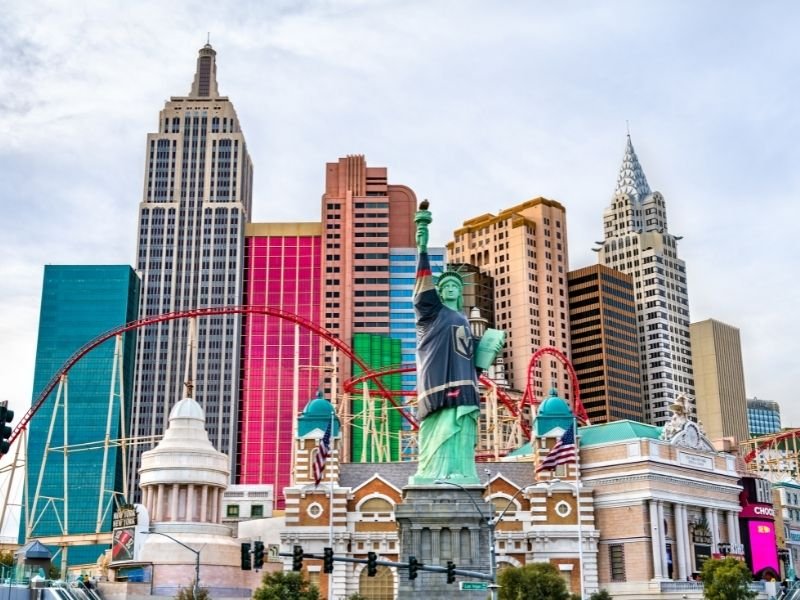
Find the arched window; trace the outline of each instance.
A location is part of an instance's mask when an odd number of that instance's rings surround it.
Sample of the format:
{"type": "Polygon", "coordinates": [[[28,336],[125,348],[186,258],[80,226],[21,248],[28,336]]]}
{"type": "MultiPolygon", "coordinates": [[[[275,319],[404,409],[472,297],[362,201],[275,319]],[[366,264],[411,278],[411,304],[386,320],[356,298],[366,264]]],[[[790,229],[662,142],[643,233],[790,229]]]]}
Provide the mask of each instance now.
{"type": "Polygon", "coordinates": [[[366,500],[360,504],[359,509],[363,520],[384,521],[389,521],[393,520],[394,512],[394,507],[392,503],[386,499],[381,497],[374,497],[366,500]]]}
{"type": "Polygon", "coordinates": [[[385,566],[378,566],[376,576],[370,578],[365,567],[361,572],[359,578],[359,594],[368,600],[394,600],[394,595],[395,583],[393,570],[385,566]]]}

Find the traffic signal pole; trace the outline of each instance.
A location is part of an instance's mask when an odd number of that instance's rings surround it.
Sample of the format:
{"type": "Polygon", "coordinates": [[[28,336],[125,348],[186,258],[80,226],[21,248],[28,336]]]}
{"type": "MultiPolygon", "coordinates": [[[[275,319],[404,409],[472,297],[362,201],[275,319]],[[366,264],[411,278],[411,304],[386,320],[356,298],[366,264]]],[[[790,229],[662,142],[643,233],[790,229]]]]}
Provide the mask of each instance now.
{"type": "MultiPolygon", "coordinates": [[[[456,575],[493,582],[493,576],[490,574],[476,571],[456,568],[449,570],[456,575]]],[[[423,571],[443,573],[448,574],[448,566],[428,565],[420,563],[416,563],[416,569],[423,571]]],[[[409,569],[410,563],[406,562],[397,562],[378,559],[373,563],[380,566],[386,566],[401,569],[409,569]]],[[[332,557],[334,561],[364,564],[368,564],[370,559],[364,558],[354,558],[335,555],[332,557]]],[[[303,553],[302,557],[311,559],[324,560],[326,555],[317,553],[303,553]]],[[[295,553],[280,552],[279,556],[291,558],[296,558],[295,553]]]]}

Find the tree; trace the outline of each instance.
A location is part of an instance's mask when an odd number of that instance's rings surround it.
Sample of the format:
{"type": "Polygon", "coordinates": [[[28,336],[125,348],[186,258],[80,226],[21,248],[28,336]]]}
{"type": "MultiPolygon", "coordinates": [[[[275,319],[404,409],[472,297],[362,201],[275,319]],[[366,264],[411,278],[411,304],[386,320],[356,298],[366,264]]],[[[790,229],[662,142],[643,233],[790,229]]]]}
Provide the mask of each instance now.
{"type": "Polygon", "coordinates": [[[262,579],[262,585],[253,592],[253,600],[321,600],[318,588],[305,579],[300,572],[279,572],[266,572],[262,579]]]}
{"type": "Polygon", "coordinates": [[[607,590],[603,589],[595,592],[590,595],[589,600],[613,600],[612,596],[611,596],[607,590]]]}
{"type": "Polygon", "coordinates": [[[570,594],[564,581],[556,567],[548,563],[532,563],[519,568],[511,567],[504,568],[500,573],[498,580],[500,586],[499,600],[570,600],[570,594]]]}
{"type": "Polygon", "coordinates": [[[751,600],[757,596],[756,592],[749,591],[749,584],[752,579],[751,573],[744,562],[732,557],[727,557],[722,559],[709,559],[704,562],[702,572],[702,579],[704,583],[704,597],[708,600],[751,600]]]}
{"type": "MultiPolygon", "coordinates": [[[[178,592],[175,597],[175,600],[194,600],[193,586],[184,588],[180,588],[178,592]]],[[[200,588],[198,592],[198,596],[197,600],[211,600],[211,596],[207,588],[200,588]]]]}

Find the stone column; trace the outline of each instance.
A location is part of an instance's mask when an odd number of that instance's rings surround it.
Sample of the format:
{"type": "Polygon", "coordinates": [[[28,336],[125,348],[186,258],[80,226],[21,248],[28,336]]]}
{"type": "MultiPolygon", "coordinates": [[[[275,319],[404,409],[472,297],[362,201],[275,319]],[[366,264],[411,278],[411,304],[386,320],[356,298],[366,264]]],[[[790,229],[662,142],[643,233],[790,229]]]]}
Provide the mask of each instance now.
{"type": "Polygon", "coordinates": [[[172,484],[170,494],[170,521],[178,521],[178,511],[179,489],[179,484],[172,484]]]}
{"type": "Polygon", "coordinates": [[[662,568],[662,553],[660,545],[661,535],[661,525],[658,519],[658,513],[657,500],[649,500],[649,507],[651,526],[651,543],[654,579],[663,579],[664,575],[662,568]]]}
{"type": "Polygon", "coordinates": [[[164,511],[163,507],[164,501],[164,484],[158,484],[156,496],[155,509],[155,515],[154,520],[159,521],[163,520],[164,511]]]}
{"type": "Polygon", "coordinates": [[[718,552],[718,546],[720,541],[719,530],[719,514],[717,509],[711,509],[711,522],[710,524],[712,540],[712,552],[718,552]]]}
{"type": "Polygon", "coordinates": [[[219,523],[221,521],[220,508],[220,504],[221,496],[222,492],[220,488],[216,487],[213,489],[212,504],[212,517],[211,522],[215,523],[219,523]]]}
{"type": "Polygon", "coordinates": [[[208,518],[208,485],[203,485],[201,493],[201,503],[200,522],[207,522],[208,518]]]}
{"type": "MultiPolygon", "coordinates": [[[[659,547],[661,558],[663,578],[669,578],[669,573],[666,549],[666,532],[664,526],[664,502],[658,499],[657,504],[657,509],[659,533],[659,547]]],[[[674,555],[673,557],[673,568],[674,566],[674,555]]]]}
{"type": "Polygon", "coordinates": [[[188,522],[194,521],[195,503],[196,505],[195,491],[194,484],[189,484],[187,488],[187,495],[186,516],[185,520],[188,522]]]}
{"type": "Polygon", "coordinates": [[[684,526],[682,534],[686,551],[685,562],[686,560],[686,572],[689,576],[694,570],[692,562],[692,549],[688,526],[688,507],[683,504],[682,510],[684,526]]]}
{"type": "Polygon", "coordinates": [[[726,513],[728,532],[728,543],[733,544],[737,544],[738,528],[738,521],[736,517],[736,513],[733,511],[727,511],[726,513]]]}
{"type": "Polygon", "coordinates": [[[675,527],[675,534],[674,536],[677,548],[673,554],[674,570],[674,574],[679,581],[687,581],[687,574],[686,569],[688,561],[687,560],[688,545],[684,536],[684,532],[687,528],[685,506],[675,503],[673,507],[675,527]]]}

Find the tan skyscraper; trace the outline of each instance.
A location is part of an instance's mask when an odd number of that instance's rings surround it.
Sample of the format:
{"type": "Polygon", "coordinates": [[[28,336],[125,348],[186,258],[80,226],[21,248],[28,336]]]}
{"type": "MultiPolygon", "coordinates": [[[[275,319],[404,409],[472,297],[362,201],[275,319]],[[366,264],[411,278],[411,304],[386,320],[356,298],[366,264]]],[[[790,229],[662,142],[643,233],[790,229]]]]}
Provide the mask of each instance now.
{"type": "Polygon", "coordinates": [[[712,319],[691,323],[690,329],[695,379],[697,413],[711,439],[734,436],[739,442],[748,439],[747,406],[739,329],[712,319]]]}
{"type": "MultiPolygon", "coordinates": [[[[494,307],[495,327],[504,330],[507,335],[503,356],[510,385],[513,389],[524,390],[526,386],[528,365],[533,352],[543,346],[552,346],[569,355],[569,330],[567,269],[568,259],[565,209],[559,202],[542,198],[536,198],[502,211],[495,215],[487,213],[464,222],[454,233],[454,240],[447,245],[449,263],[470,263],[494,279],[494,307]]],[[[547,357],[536,367],[534,379],[536,398],[542,398],[551,386],[555,386],[564,394],[571,396],[567,375],[555,360],[547,357]]]]}

